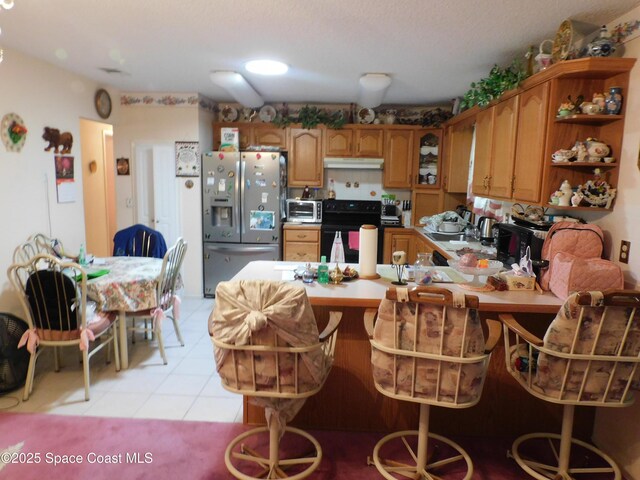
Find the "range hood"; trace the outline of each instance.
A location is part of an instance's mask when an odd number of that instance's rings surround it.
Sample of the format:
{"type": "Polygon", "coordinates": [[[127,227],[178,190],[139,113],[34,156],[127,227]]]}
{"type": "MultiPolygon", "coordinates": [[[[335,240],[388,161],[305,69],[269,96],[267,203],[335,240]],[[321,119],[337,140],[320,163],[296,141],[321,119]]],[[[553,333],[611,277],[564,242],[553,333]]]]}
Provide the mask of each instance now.
{"type": "Polygon", "coordinates": [[[345,157],[324,157],[324,168],[351,169],[372,169],[381,170],[383,167],[384,159],[380,158],[345,157]]]}

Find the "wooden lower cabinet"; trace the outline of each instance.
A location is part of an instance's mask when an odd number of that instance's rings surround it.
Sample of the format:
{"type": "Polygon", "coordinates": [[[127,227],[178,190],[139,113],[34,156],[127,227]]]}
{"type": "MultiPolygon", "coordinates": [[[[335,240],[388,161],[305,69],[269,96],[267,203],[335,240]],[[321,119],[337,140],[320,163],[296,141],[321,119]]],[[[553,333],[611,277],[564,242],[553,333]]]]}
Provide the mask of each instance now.
{"type": "MultiPolygon", "coordinates": [[[[371,363],[371,346],[363,324],[365,308],[350,307],[313,306],[319,332],[326,326],[330,311],[341,311],[343,315],[337,338],[334,363],[323,388],[316,394],[306,399],[302,408],[290,424],[305,429],[387,432],[417,428],[419,419],[419,404],[396,400],[379,393],[374,385],[371,363]]],[[[562,406],[538,399],[521,387],[506,370],[504,348],[499,342],[492,354],[481,398],[478,404],[471,408],[460,409],[444,408],[433,409],[429,427],[440,434],[483,437],[502,436],[514,438],[520,435],[537,431],[558,431],[562,421],[562,406]]],[[[576,409],[574,436],[583,440],[589,440],[593,427],[595,408],[576,409]]],[[[553,316],[544,314],[519,314],[518,319],[530,331],[542,336],[553,316]]],[[[243,420],[245,424],[265,424],[265,410],[250,403],[248,397],[244,397],[243,420]]],[[[496,312],[481,312],[482,317],[496,318],[496,312]]]]}
{"type": "Polygon", "coordinates": [[[440,250],[420,233],[413,229],[393,228],[386,228],[384,232],[383,263],[387,264],[391,264],[391,256],[394,251],[405,251],[407,254],[407,263],[411,265],[416,261],[417,253],[431,253],[436,249],[447,258],[450,258],[446,252],[440,250]]]}
{"type": "Polygon", "coordinates": [[[398,229],[390,228],[384,229],[384,239],[383,264],[390,264],[392,253],[396,251],[404,251],[407,255],[407,261],[410,265],[415,262],[415,247],[414,234],[412,230],[397,228],[398,229]]]}
{"type": "Polygon", "coordinates": [[[320,226],[312,227],[307,227],[295,225],[284,225],[284,236],[283,261],[308,262],[316,262],[320,261],[320,226]]]}

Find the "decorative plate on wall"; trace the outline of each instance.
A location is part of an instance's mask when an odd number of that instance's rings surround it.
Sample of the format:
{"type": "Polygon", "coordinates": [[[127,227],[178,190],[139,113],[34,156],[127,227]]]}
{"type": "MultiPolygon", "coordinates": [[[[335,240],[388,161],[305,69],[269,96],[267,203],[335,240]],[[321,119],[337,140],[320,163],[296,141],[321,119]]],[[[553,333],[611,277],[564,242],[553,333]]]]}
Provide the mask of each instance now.
{"type": "Polygon", "coordinates": [[[95,102],[95,107],[98,114],[102,119],[106,119],[110,116],[112,109],[112,105],[111,98],[107,90],[103,89],[97,89],[94,100],[95,102]]]}
{"type": "Polygon", "coordinates": [[[8,153],[9,152],[20,152],[26,140],[27,130],[21,117],[15,113],[7,113],[2,119],[0,123],[0,137],[8,153]]]}

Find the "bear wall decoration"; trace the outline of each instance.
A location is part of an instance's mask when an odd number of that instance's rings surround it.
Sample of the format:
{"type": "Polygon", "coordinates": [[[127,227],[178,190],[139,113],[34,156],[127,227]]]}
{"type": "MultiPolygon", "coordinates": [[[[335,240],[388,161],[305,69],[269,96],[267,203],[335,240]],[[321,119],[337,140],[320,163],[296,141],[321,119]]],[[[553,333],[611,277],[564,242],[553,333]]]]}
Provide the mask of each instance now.
{"type": "Polygon", "coordinates": [[[45,147],[44,151],[49,152],[53,147],[54,153],[67,154],[71,153],[71,149],[73,144],[73,138],[71,132],[65,132],[61,133],[58,129],[48,127],[44,127],[44,131],[42,138],[49,143],[47,147],[45,147]]]}

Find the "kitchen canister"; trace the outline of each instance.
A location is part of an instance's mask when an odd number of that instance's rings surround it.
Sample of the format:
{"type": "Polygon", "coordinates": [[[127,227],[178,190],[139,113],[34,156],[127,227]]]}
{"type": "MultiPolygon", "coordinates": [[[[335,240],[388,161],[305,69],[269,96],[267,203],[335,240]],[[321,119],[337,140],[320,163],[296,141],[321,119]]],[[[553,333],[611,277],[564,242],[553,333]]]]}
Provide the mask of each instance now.
{"type": "Polygon", "coordinates": [[[622,88],[618,86],[611,86],[605,100],[605,110],[607,114],[616,115],[620,113],[622,104],[622,96],[621,94],[622,88]]]}
{"type": "Polygon", "coordinates": [[[378,229],[373,225],[365,225],[360,226],[359,235],[359,278],[364,279],[376,279],[381,277],[376,271],[377,261],[378,229]]]}

